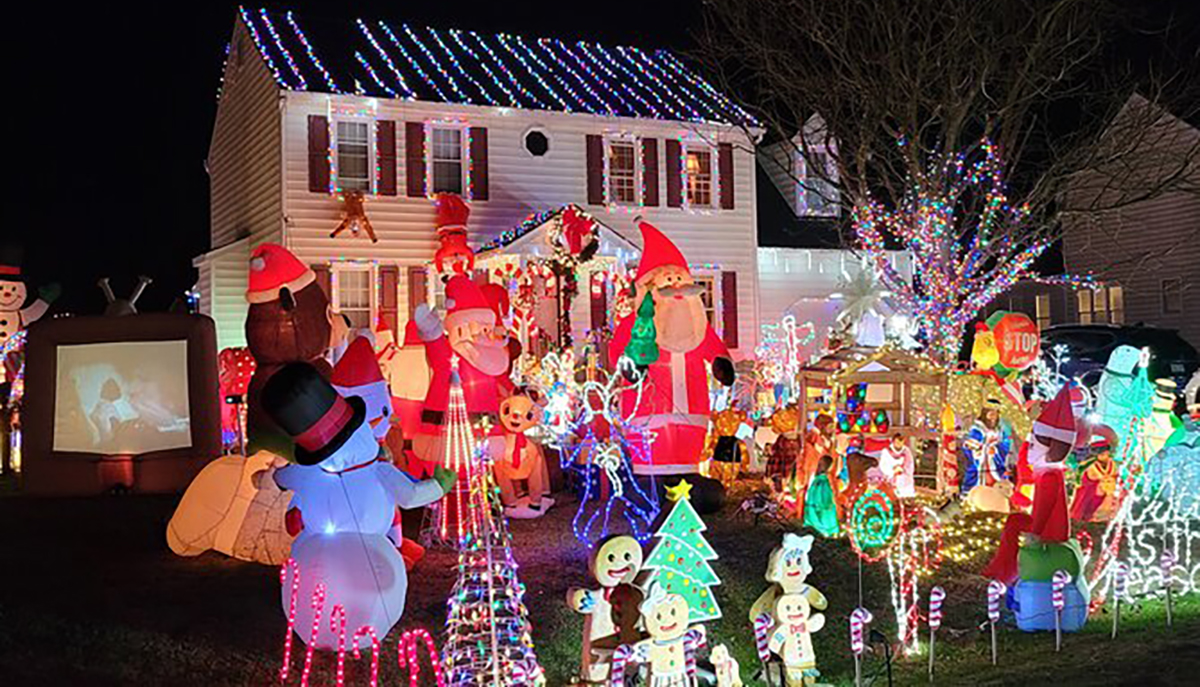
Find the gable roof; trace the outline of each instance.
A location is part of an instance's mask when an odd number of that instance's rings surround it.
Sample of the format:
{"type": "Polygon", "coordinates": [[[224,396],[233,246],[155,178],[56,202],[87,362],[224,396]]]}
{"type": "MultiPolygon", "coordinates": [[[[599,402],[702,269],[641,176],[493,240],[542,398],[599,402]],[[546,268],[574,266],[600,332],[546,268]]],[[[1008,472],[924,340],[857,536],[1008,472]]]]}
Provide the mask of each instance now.
{"type": "Polygon", "coordinates": [[[355,20],[336,21],[306,20],[302,23],[293,12],[279,13],[242,8],[238,11],[260,55],[280,87],[286,90],[351,94],[400,99],[677,121],[756,125],[755,119],[666,50],[644,50],[633,47],[609,47],[581,41],[569,44],[556,39],[535,39],[506,34],[483,34],[472,31],[434,29],[392,22],[355,20]]]}
{"type": "Polygon", "coordinates": [[[847,247],[839,231],[841,218],[798,217],[773,182],[761,161],[755,160],[758,247],[834,249],[847,247]]]}

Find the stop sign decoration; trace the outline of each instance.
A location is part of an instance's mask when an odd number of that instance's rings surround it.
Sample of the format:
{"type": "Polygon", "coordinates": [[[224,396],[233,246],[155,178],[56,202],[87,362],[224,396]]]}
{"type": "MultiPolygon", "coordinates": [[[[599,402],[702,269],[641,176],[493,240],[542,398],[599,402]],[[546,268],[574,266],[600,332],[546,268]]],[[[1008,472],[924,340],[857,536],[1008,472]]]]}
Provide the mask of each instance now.
{"type": "Polygon", "coordinates": [[[1040,356],[1040,335],[1037,325],[1027,316],[1021,313],[1008,312],[1002,316],[993,328],[996,346],[999,353],[1000,363],[1003,367],[1013,370],[1022,370],[1030,366],[1040,356]]]}

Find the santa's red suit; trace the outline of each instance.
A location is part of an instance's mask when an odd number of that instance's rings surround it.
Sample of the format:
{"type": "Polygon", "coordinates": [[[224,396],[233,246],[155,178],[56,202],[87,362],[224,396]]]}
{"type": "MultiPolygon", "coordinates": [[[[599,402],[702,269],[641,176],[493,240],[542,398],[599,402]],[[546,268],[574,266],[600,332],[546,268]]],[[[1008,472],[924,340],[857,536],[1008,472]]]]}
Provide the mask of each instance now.
{"type": "MultiPolygon", "coordinates": [[[[705,324],[705,335],[698,345],[686,352],[671,351],[661,346],[658,360],[649,366],[642,391],[626,390],[622,397],[622,410],[626,417],[633,416],[632,426],[654,433],[649,459],[635,455],[634,470],[636,474],[688,474],[696,472],[701,459],[711,413],[707,367],[718,358],[730,359],[729,350],[710,325],[705,324]]],[[[687,264],[677,247],[656,228],[645,222],[640,222],[644,248],[635,283],[642,284],[652,271],[660,267],[673,266],[688,270],[687,264]]],[[[610,357],[614,368],[630,341],[636,314],[630,314],[617,327],[610,346],[610,357]]]]}
{"type": "Polygon", "coordinates": [[[1028,464],[1034,476],[1034,490],[1032,514],[1017,512],[1008,516],[997,550],[992,560],[983,572],[984,576],[1012,585],[1018,578],[1018,555],[1020,547],[1020,535],[1027,533],[1041,542],[1062,543],[1071,538],[1064,475],[1066,467],[1065,457],[1076,437],[1076,426],[1071,407],[1069,387],[1064,387],[1043,411],[1033,426],[1032,435],[1028,442],[1028,464]]]}

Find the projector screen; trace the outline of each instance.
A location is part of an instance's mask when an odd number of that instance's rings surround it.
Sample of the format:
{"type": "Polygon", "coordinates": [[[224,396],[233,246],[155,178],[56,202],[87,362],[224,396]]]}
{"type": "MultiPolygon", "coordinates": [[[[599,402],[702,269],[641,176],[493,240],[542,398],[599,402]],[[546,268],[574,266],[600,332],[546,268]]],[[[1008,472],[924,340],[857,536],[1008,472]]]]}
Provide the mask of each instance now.
{"type": "Polygon", "coordinates": [[[188,352],[186,340],[146,341],[58,346],[53,445],[55,451],[132,455],[191,446],[188,386],[188,352]]]}

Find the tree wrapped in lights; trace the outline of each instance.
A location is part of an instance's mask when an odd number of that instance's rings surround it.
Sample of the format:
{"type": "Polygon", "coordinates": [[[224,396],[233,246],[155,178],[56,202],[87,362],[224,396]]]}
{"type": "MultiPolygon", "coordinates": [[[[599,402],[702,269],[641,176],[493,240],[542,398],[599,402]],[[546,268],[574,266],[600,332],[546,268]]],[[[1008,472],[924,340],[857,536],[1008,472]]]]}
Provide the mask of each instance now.
{"type": "Polygon", "coordinates": [[[855,207],[851,216],[857,240],[891,292],[922,326],[921,334],[931,353],[944,360],[956,360],[966,326],[993,300],[1028,275],[1035,261],[1051,245],[1047,237],[1029,225],[1028,207],[1010,205],[1003,177],[1004,166],[996,145],[986,138],[972,149],[936,161],[922,178],[909,180],[908,190],[893,209],[871,198],[855,207]],[[905,276],[893,263],[887,247],[893,242],[901,243],[913,258],[913,275],[905,276]]]}
{"type": "Polygon", "coordinates": [[[447,435],[462,461],[455,467],[465,488],[458,503],[459,559],[457,580],[448,602],[448,614],[443,656],[448,685],[522,687],[544,684],[544,676],[534,651],[528,612],[523,602],[524,587],[518,579],[511,539],[487,462],[487,453],[477,446],[469,422],[460,377],[454,371],[449,395],[447,435]]]}

